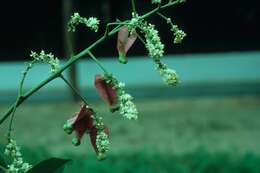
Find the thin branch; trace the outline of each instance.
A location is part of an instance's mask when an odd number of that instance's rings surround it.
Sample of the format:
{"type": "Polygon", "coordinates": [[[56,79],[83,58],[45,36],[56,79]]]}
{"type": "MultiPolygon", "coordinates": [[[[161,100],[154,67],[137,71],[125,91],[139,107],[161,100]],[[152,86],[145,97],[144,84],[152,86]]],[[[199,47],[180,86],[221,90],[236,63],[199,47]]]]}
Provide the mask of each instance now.
{"type": "Polygon", "coordinates": [[[157,12],[157,15],[166,20],[167,22],[169,19],[169,18],[162,14],[163,13],[157,12]]]}
{"type": "Polygon", "coordinates": [[[131,0],[132,9],[134,13],[137,13],[135,4],[135,0],[131,0]]]}
{"type": "MultiPolygon", "coordinates": [[[[8,118],[14,109],[20,105],[28,98],[44,86],[50,82],[58,77],[60,77],[60,74],[64,71],[70,66],[87,54],[89,53],[89,51],[96,47],[99,44],[109,37],[110,37],[116,33],[120,30],[120,27],[118,26],[116,27],[106,35],[103,36],[96,41],[88,47],[78,54],[70,58],[60,70],[48,77],[39,84],[21,96],[21,98],[15,103],[11,106],[9,108],[7,111],[0,120],[0,125],[8,118]]],[[[171,1],[165,5],[156,8],[145,14],[141,16],[141,20],[142,19],[146,18],[154,14],[160,10],[162,10],[172,6],[174,6],[180,3],[178,0],[177,0],[173,2],[171,1]]]]}
{"type": "Polygon", "coordinates": [[[72,90],[76,95],[78,95],[85,104],[88,105],[87,101],[85,99],[79,92],[80,91],[76,91],[78,90],[74,88],[76,87],[73,87],[71,83],[62,75],[60,75],[60,77],[72,90]]]}
{"type": "Polygon", "coordinates": [[[104,72],[104,73],[108,73],[108,72],[98,59],[90,52],[92,51],[88,51],[88,54],[96,63],[104,72]]]}
{"type": "Polygon", "coordinates": [[[7,136],[8,140],[12,139],[11,138],[12,127],[15,115],[15,113],[18,103],[22,96],[23,92],[23,87],[25,79],[29,71],[32,67],[32,65],[37,61],[35,60],[31,61],[33,62],[28,63],[27,67],[26,68],[22,73],[22,78],[20,82],[18,93],[17,99],[16,99],[13,110],[12,109],[11,119],[10,119],[8,131],[7,136]]]}
{"type": "Polygon", "coordinates": [[[7,172],[7,169],[0,165],[0,170],[5,171],[3,172],[7,172]]]}
{"type": "Polygon", "coordinates": [[[140,34],[136,32],[138,39],[144,44],[142,45],[146,45],[145,41],[144,40],[140,35],[140,34]]]}

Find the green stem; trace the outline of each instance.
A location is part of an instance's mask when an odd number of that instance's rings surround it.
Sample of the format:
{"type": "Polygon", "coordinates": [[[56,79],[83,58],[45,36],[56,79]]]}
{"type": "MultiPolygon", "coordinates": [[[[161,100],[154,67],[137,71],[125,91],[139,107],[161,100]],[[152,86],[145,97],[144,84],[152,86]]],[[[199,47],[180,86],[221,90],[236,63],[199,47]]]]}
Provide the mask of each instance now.
{"type": "MultiPolygon", "coordinates": [[[[10,107],[0,120],[0,125],[9,117],[15,107],[18,107],[22,103],[28,98],[40,89],[51,81],[55,79],[60,76],[61,73],[65,70],[71,65],[80,59],[84,56],[89,53],[90,50],[94,48],[99,44],[105,40],[107,38],[113,35],[119,31],[120,29],[120,27],[118,26],[115,28],[106,35],[103,36],[96,41],[88,47],[78,54],[70,58],[66,63],[60,70],[48,77],[39,84],[24,94],[22,94],[20,99],[19,99],[17,103],[15,103],[11,106],[10,107]]],[[[147,13],[140,17],[143,19],[148,17],[154,14],[160,10],[166,9],[167,8],[171,6],[177,5],[180,2],[178,1],[171,2],[171,1],[165,5],[156,8],[147,13]]]]}
{"type": "Polygon", "coordinates": [[[88,105],[88,104],[84,97],[74,88],[66,78],[62,75],[60,75],[60,78],[72,89],[75,94],[79,96],[82,101],[87,105],[88,105]]]}
{"type": "Polygon", "coordinates": [[[20,82],[18,93],[18,95],[16,101],[14,105],[14,107],[12,111],[11,117],[9,125],[9,126],[7,137],[9,141],[11,138],[12,127],[15,115],[15,113],[18,103],[22,96],[23,91],[23,87],[25,79],[28,73],[31,68],[31,67],[35,61],[34,59],[32,62],[28,64],[26,68],[22,73],[22,78],[20,82]]]}
{"type": "Polygon", "coordinates": [[[144,46],[146,44],[144,40],[140,35],[140,34],[136,32],[138,38],[143,44],[144,46]]]}
{"type": "Polygon", "coordinates": [[[98,59],[90,52],[92,51],[89,51],[88,54],[96,63],[104,72],[104,73],[108,73],[108,72],[98,59]]]}
{"type": "Polygon", "coordinates": [[[12,126],[14,119],[16,109],[18,105],[18,103],[20,99],[20,95],[18,93],[18,96],[14,105],[14,107],[12,111],[11,118],[9,124],[9,126],[7,136],[8,141],[12,140],[11,139],[12,126]]]}
{"type": "Polygon", "coordinates": [[[157,12],[157,16],[158,14],[159,16],[167,21],[169,20],[169,18],[159,12],[157,12]]]}
{"type": "Polygon", "coordinates": [[[131,0],[132,9],[134,13],[137,13],[135,4],[135,0],[131,0]]]}
{"type": "Polygon", "coordinates": [[[113,23],[108,23],[106,26],[106,27],[105,31],[104,36],[108,36],[107,35],[109,31],[109,26],[118,25],[116,28],[121,26],[122,25],[127,23],[121,22],[111,22],[113,23]]]}
{"type": "Polygon", "coordinates": [[[4,173],[7,172],[7,169],[0,165],[0,170],[4,171],[4,173]]]}
{"type": "Polygon", "coordinates": [[[147,18],[148,17],[157,12],[161,10],[163,10],[169,7],[176,5],[180,3],[178,0],[174,1],[173,2],[171,1],[168,3],[162,6],[158,6],[158,7],[154,9],[142,16],[141,15],[141,19],[147,18]]]}

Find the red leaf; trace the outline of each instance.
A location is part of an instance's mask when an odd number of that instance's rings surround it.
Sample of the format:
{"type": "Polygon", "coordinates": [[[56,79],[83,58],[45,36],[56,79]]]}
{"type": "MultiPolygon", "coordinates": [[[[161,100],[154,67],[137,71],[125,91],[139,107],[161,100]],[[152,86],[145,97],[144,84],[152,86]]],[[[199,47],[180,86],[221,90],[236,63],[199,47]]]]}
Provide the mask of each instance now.
{"type": "Polygon", "coordinates": [[[128,51],[131,47],[135,41],[137,37],[137,34],[135,30],[132,31],[129,37],[129,32],[127,26],[123,26],[118,33],[117,45],[117,49],[119,54],[119,62],[122,63],[127,63],[127,59],[126,55],[128,51]]]}
{"type": "Polygon", "coordinates": [[[76,142],[75,140],[73,141],[75,145],[79,145],[83,136],[86,131],[90,131],[94,126],[93,119],[92,121],[91,115],[93,115],[93,111],[87,106],[85,104],[81,106],[80,112],[75,113],[73,117],[67,121],[66,125],[72,128],[72,131],[74,131],[76,135],[76,142]]]}
{"type": "Polygon", "coordinates": [[[106,83],[105,79],[102,79],[104,78],[100,75],[98,73],[95,77],[95,86],[103,100],[107,102],[112,109],[116,107],[117,107],[117,96],[116,89],[114,89],[112,84],[108,83],[106,83]]]}

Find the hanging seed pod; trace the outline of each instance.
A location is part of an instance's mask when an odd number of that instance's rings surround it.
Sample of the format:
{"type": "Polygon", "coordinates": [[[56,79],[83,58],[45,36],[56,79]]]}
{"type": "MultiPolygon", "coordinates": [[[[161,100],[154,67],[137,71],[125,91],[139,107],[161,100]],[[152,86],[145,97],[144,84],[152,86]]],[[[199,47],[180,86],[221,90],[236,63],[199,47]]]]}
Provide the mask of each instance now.
{"type": "Polygon", "coordinates": [[[117,48],[119,56],[119,62],[123,64],[126,64],[128,60],[127,59],[126,55],[128,51],[131,47],[135,41],[137,37],[136,31],[134,30],[131,31],[130,35],[129,37],[129,32],[127,27],[125,26],[123,26],[118,33],[117,46],[117,48]]]}
{"type": "Polygon", "coordinates": [[[113,112],[117,110],[118,108],[118,101],[116,89],[113,85],[112,83],[107,83],[106,81],[101,75],[97,74],[95,77],[95,86],[101,97],[105,102],[107,102],[110,107],[110,110],[113,112]]]}
{"type": "Polygon", "coordinates": [[[82,138],[85,132],[89,131],[94,127],[94,123],[91,117],[93,114],[92,110],[86,105],[82,105],[80,111],[75,113],[73,117],[67,120],[68,121],[64,124],[63,128],[66,133],[71,134],[74,130],[76,137],[72,139],[72,143],[76,146],[80,145],[81,141],[82,138]]]}

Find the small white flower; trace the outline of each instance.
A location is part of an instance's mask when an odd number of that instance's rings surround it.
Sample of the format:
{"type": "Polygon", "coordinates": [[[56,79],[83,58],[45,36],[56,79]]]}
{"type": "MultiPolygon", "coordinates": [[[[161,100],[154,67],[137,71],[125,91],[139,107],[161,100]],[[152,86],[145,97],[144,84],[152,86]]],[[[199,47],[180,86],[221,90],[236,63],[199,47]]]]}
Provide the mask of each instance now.
{"type": "Polygon", "coordinates": [[[112,84],[114,89],[116,90],[118,102],[119,104],[119,113],[124,117],[131,120],[136,120],[138,117],[138,112],[136,106],[133,102],[133,97],[129,94],[125,92],[125,84],[121,82],[118,82],[118,81],[114,76],[110,75],[105,77],[107,83],[108,83],[112,84]]]}
{"type": "Polygon", "coordinates": [[[150,24],[146,23],[148,22],[143,22],[141,28],[142,32],[144,32],[146,41],[146,45],[145,45],[149,53],[149,56],[153,58],[154,60],[158,60],[163,56],[164,52],[164,43],[163,45],[158,34],[158,31],[156,30],[154,25],[150,24]]]}
{"type": "Polygon", "coordinates": [[[136,27],[140,26],[140,25],[142,21],[139,15],[138,14],[133,12],[132,15],[132,19],[128,22],[127,26],[129,31],[132,32],[136,27]]]}
{"type": "Polygon", "coordinates": [[[55,56],[51,53],[46,54],[44,50],[42,50],[38,55],[36,52],[32,51],[31,52],[30,56],[37,61],[49,64],[51,67],[51,73],[53,73],[57,72],[60,68],[60,62],[58,58],[54,57],[55,56]]]}
{"type": "Polygon", "coordinates": [[[71,17],[69,22],[68,23],[68,31],[73,32],[75,32],[76,28],[77,25],[82,24],[86,24],[84,25],[88,27],[92,30],[96,32],[98,31],[100,22],[96,17],[89,17],[88,19],[80,16],[79,13],[74,13],[71,17]]]}
{"type": "Polygon", "coordinates": [[[174,37],[175,35],[174,42],[176,44],[180,44],[186,36],[186,33],[183,31],[178,29],[175,33],[174,31],[174,37]]]}
{"type": "Polygon", "coordinates": [[[135,120],[138,118],[138,112],[136,107],[132,100],[133,100],[133,97],[129,94],[123,92],[120,96],[119,94],[120,109],[120,111],[119,109],[121,115],[126,118],[132,120],[132,119],[135,120]]]}
{"type": "Polygon", "coordinates": [[[97,147],[99,153],[104,153],[108,151],[109,149],[110,141],[109,143],[108,135],[103,131],[98,131],[96,139],[96,143],[97,147]]]}
{"type": "Polygon", "coordinates": [[[172,25],[171,31],[173,31],[175,39],[174,37],[174,44],[180,44],[187,35],[184,31],[180,30],[177,25],[172,25]]]}
{"type": "Polygon", "coordinates": [[[121,82],[119,82],[118,87],[120,88],[124,88],[125,87],[125,83],[121,82]]]}
{"type": "Polygon", "coordinates": [[[5,149],[5,154],[10,157],[10,158],[12,161],[12,163],[8,165],[7,173],[24,173],[28,171],[31,167],[32,166],[28,164],[23,161],[22,154],[20,152],[20,147],[18,147],[15,141],[11,139],[5,149]]]}
{"type": "Polygon", "coordinates": [[[161,63],[157,63],[156,66],[156,68],[159,72],[164,82],[169,85],[174,86],[178,84],[179,82],[178,75],[177,75],[175,70],[168,68],[165,64],[161,63]]]}
{"type": "Polygon", "coordinates": [[[98,31],[99,27],[99,20],[98,19],[94,17],[90,17],[85,24],[87,25],[85,26],[87,26],[96,32],[98,31]]]}

